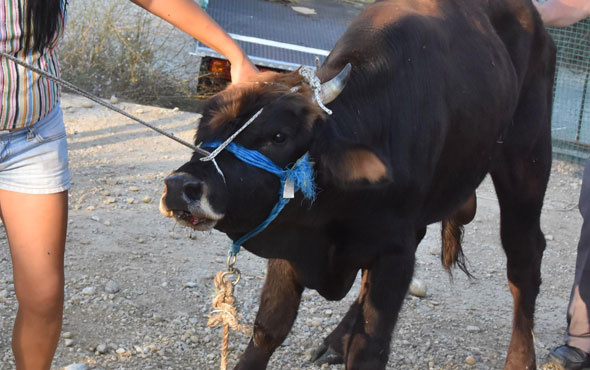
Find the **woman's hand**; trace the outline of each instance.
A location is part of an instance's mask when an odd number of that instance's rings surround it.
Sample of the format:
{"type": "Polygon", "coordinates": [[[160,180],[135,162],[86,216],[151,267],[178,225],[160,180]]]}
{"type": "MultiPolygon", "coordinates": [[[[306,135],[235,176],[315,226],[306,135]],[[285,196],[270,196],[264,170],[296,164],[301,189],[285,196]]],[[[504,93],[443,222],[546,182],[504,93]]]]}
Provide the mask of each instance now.
{"type": "Polygon", "coordinates": [[[236,61],[230,61],[231,67],[231,78],[232,84],[234,84],[242,82],[246,82],[254,80],[259,72],[257,68],[252,63],[244,53],[243,57],[236,61]]]}
{"type": "Polygon", "coordinates": [[[245,53],[233,39],[192,0],[130,0],[157,16],[158,16],[226,57],[231,62],[231,70],[232,82],[235,83],[246,81],[253,79],[258,70],[250,61],[245,53]]]}
{"type": "Polygon", "coordinates": [[[543,21],[546,26],[555,27],[565,27],[571,25],[588,17],[590,17],[590,0],[549,0],[541,3],[537,0],[533,0],[533,3],[540,14],[543,21]]]}

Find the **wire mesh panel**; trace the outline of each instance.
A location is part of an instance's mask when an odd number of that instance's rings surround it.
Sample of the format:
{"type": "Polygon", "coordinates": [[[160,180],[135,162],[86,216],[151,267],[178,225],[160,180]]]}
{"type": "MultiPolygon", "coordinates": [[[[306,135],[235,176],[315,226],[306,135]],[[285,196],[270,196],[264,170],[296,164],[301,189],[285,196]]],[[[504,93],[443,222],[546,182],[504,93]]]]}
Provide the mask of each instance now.
{"type": "Polygon", "coordinates": [[[554,99],[552,121],[553,151],[555,158],[577,162],[581,162],[590,157],[590,85],[589,79],[590,71],[590,18],[564,28],[548,28],[557,45],[557,65],[554,88],[554,99]]]}

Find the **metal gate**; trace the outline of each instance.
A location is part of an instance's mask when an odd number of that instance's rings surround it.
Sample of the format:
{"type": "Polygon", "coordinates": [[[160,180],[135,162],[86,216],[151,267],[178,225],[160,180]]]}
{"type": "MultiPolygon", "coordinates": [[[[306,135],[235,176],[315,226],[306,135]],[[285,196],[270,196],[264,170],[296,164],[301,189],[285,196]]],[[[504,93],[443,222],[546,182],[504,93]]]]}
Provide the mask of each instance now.
{"type": "Polygon", "coordinates": [[[565,28],[548,28],[557,45],[557,67],[554,88],[554,99],[552,121],[553,152],[556,159],[562,159],[574,162],[583,162],[590,157],[590,88],[589,84],[590,66],[590,18],[565,28]]]}

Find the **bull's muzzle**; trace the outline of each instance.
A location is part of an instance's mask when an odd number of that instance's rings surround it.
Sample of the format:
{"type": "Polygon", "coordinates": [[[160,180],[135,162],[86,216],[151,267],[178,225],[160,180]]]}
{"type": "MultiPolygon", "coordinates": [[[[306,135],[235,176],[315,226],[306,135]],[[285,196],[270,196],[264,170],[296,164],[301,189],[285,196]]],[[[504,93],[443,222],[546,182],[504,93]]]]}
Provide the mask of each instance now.
{"type": "Polygon", "coordinates": [[[198,230],[207,230],[213,228],[217,222],[224,216],[214,211],[209,202],[207,196],[207,186],[199,179],[187,173],[181,172],[179,173],[174,173],[165,179],[165,190],[160,201],[160,212],[165,216],[174,218],[179,222],[185,225],[198,230]]]}
{"type": "Polygon", "coordinates": [[[184,210],[188,210],[189,205],[195,202],[200,201],[203,195],[203,185],[202,181],[185,173],[181,173],[177,174],[174,174],[168,177],[164,180],[166,188],[166,203],[170,209],[184,210]]]}

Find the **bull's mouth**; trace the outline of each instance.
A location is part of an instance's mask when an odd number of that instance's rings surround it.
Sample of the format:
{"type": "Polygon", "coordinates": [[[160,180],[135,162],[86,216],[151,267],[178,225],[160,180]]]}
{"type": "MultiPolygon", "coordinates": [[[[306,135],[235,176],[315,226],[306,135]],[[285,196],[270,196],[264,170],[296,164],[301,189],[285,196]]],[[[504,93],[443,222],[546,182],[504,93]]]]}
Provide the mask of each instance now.
{"type": "Polygon", "coordinates": [[[189,212],[185,211],[172,211],[172,217],[179,223],[183,225],[199,231],[204,231],[212,229],[216,224],[218,220],[211,219],[206,217],[202,215],[194,215],[189,212]]]}
{"type": "Polygon", "coordinates": [[[202,214],[191,213],[191,212],[184,210],[177,210],[169,209],[166,204],[164,200],[164,196],[162,196],[159,206],[160,213],[167,217],[175,219],[179,223],[184,226],[189,227],[198,231],[206,231],[212,229],[216,225],[219,218],[212,218],[202,214]]]}

